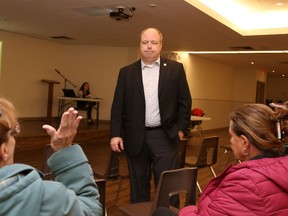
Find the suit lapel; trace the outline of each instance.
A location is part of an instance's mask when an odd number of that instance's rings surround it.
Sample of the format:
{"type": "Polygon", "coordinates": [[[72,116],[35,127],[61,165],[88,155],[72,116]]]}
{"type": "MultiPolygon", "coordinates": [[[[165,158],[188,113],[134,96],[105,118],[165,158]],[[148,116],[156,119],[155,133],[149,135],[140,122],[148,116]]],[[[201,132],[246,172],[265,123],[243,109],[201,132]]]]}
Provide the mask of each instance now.
{"type": "Polygon", "coordinates": [[[140,94],[144,97],[142,98],[146,97],[144,95],[144,90],[142,76],[141,61],[142,60],[140,60],[136,62],[134,66],[135,66],[135,82],[136,82],[140,92],[142,93],[140,94]]]}
{"type": "Polygon", "coordinates": [[[164,81],[166,78],[167,73],[167,69],[168,65],[167,64],[166,59],[162,58],[160,58],[160,69],[159,74],[160,72],[159,77],[158,92],[159,96],[160,95],[163,85],[164,81]]]}

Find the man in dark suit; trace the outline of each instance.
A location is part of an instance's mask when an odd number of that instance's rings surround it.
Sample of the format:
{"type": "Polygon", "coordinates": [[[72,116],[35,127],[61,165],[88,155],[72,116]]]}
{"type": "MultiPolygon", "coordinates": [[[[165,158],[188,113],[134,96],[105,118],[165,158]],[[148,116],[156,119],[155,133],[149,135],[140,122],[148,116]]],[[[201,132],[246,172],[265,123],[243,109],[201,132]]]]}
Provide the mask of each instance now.
{"type": "Polygon", "coordinates": [[[120,152],[125,149],[130,177],[130,202],[133,203],[150,200],[150,190],[151,168],[153,172],[155,187],[156,189],[160,175],[163,171],[178,168],[179,163],[178,158],[179,153],[178,146],[179,141],[187,130],[189,125],[192,101],[184,69],[182,64],[171,60],[165,59],[160,57],[160,53],[162,48],[162,33],[157,29],[153,28],[149,28],[142,31],[140,38],[140,47],[141,59],[132,64],[120,69],[118,79],[111,111],[111,122],[110,131],[111,139],[110,144],[112,151],[120,152]]]}

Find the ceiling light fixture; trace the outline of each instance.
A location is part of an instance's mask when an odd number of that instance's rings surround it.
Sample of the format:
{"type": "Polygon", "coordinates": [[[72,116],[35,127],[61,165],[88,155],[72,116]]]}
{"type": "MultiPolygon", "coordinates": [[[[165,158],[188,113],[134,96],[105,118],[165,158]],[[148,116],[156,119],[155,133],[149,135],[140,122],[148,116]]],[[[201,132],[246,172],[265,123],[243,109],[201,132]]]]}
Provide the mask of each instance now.
{"type": "Polygon", "coordinates": [[[278,2],[274,5],[278,6],[282,6],[285,5],[281,2],[278,2]]]}
{"type": "Polygon", "coordinates": [[[177,51],[174,52],[182,53],[199,54],[287,54],[288,52],[288,50],[258,50],[254,50],[252,51],[185,51],[181,52],[177,51]]]}
{"type": "Polygon", "coordinates": [[[261,6],[260,1],[256,1],[222,0],[185,0],[186,2],[204,12],[218,21],[223,24],[227,26],[233,30],[244,36],[253,35],[262,35],[283,34],[287,34],[288,24],[288,10],[284,7],[279,10],[267,10],[261,6]],[[253,2],[255,3],[248,3],[253,2]]]}

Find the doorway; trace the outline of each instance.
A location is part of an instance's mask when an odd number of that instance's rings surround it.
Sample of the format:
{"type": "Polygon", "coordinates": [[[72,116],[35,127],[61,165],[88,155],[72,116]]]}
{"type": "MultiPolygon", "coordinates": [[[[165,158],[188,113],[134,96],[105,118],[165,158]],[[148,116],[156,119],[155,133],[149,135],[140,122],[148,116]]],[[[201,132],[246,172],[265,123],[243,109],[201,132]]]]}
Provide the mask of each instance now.
{"type": "Polygon", "coordinates": [[[256,97],[256,103],[260,103],[264,104],[265,102],[265,83],[263,82],[257,81],[256,97]]]}

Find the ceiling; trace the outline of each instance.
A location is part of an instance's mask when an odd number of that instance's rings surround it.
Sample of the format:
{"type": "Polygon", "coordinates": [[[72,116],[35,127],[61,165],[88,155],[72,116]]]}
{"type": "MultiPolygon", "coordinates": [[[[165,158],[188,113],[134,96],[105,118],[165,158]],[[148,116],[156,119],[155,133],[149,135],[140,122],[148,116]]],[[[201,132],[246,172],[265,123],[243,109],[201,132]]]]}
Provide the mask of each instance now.
{"type": "MultiPolygon", "coordinates": [[[[138,46],[139,42],[139,35],[142,30],[147,27],[155,27],[160,29],[164,36],[164,40],[163,51],[216,51],[223,50],[227,51],[238,50],[242,51],[259,50],[288,50],[288,29],[285,34],[272,35],[243,36],[195,7],[182,0],[49,0],[45,1],[33,0],[0,0],[0,30],[21,34],[41,39],[67,44],[109,46],[132,47],[138,46]],[[118,6],[125,7],[124,12],[134,16],[128,20],[116,20],[108,16],[111,11],[117,11],[118,6]],[[135,7],[134,14],[129,9],[130,7],[135,7]],[[50,37],[60,37],[57,39],[50,37]]],[[[288,53],[282,53],[280,54],[220,54],[200,55],[203,57],[238,68],[258,69],[266,71],[269,73],[274,69],[276,75],[286,74],[288,78],[288,53]],[[253,60],[254,64],[250,64],[253,60]]],[[[265,6],[269,10],[271,0],[241,0],[253,5],[254,8],[265,6]]]]}

